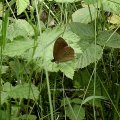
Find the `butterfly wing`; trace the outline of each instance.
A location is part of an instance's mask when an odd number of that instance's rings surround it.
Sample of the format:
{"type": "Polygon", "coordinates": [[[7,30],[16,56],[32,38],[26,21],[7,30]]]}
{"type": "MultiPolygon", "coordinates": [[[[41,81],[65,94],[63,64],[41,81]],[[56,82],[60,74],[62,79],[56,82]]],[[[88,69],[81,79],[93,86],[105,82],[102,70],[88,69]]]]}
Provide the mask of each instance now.
{"type": "Polygon", "coordinates": [[[53,50],[53,55],[54,59],[51,61],[55,62],[53,61],[58,61],[60,57],[60,53],[62,53],[60,51],[66,47],[67,46],[68,46],[67,42],[65,42],[65,40],[63,38],[59,37],[55,42],[53,50]]]}
{"type": "Polygon", "coordinates": [[[74,53],[75,53],[73,48],[69,46],[67,46],[65,47],[59,51],[60,56],[59,54],[57,62],[58,61],[59,62],[63,62],[68,61],[74,59],[74,53]]]}

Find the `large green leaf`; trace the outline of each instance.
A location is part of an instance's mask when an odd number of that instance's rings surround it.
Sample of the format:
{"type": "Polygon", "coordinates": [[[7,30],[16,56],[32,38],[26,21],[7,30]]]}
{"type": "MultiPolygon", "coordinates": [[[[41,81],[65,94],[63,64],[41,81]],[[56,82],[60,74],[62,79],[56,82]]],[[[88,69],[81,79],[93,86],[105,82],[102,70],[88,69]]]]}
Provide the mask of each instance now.
{"type": "Polygon", "coordinates": [[[57,38],[64,32],[64,34],[63,35],[63,37],[70,46],[74,49],[76,56],[81,53],[81,50],[77,43],[78,43],[79,39],[77,35],[76,35],[72,32],[68,30],[64,31],[65,30],[64,29],[59,27],[59,28],[50,29],[45,31],[41,36],[40,38],[39,36],[39,43],[37,47],[35,52],[34,59],[39,59],[34,61],[36,62],[36,63],[39,67],[44,68],[46,67],[48,71],[56,72],[60,70],[68,77],[72,79],[74,74],[75,69],[75,65],[74,60],[72,61],[65,62],[58,64],[51,62],[51,61],[53,58],[53,49],[54,43],[57,38]]]}
{"type": "Polygon", "coordinates": [[[20,98],[20,99],[24,98],[29,99],[27,98],[32,99],[34,100],[38,98],[39,92],[37,87],[32,84],[27,83],[23,83],[25,84],[14,86],[16,87],[12,87],[14,88],[9,91],[9,96],[13,98],[20,98]]]}
{"type": "Polygon", "coordinates": [[[90,44],[86,49],[86,51],[85,49],[81,55],[80,55],[78,59],[78,64],[77,62],[76,67],[81,68],[83,68],[87,66],[91,63],[95,62],[95,59],[97,61],[98,60],[102,57],[103,49],[98,45],[90,44]]]}
{"type": "Polygon", "coordinates": [[[2,104],[7,101],[8,98],[14,98],[14,99],[18,98],[23,99],[24,98],[29,99],[27,98],[32,99],[34,100],[38,98],[39,92],[37,87],[32,84],[26,83],[18,85],[15,86],[15,87],[11,85],[11,84],[7,82],[7,84],[6,82],[3,86],[3,90],[1,96],[2,100],[1,98],[1,102],[2,104]]]}
{"type": "Polygon", "coordinates": [[[7,37],[7,39],[11,40],[11,41],[15,38],[19,36],[29,37],[34,35],[34,31],[32,27],[26,20],[22,20],[18,19],[19,20],[16,20],[11,24],[8,26],[7,37]]]}
{"type": "Polygon", "coordinates": [[[95,34],[94,29],[94,28],[92,24],[90,25],[89,23],[89,25],[82,23],[74,22],[76,23],[72,23],[70,24],[71,30],[81,38],[78,44],[82,50],[83,53],[81,54],[80,55],[78,58],[77,62],[76,67],[81,68],[83,68],[87,66],[91,63],[95,62],[95,56],[97,61],[98,60],[101,58],[102,54],[102,50],[101,46],[97,45],[96,46],[96,54],[95,52],[94,37],[95,39],[94,35],[95,37],[94,32],[95,34]]]}
{"type": "Polygon", "coordinates": [[[30,39],[26,38],[22,38],[22,36],[19,40],[15,40],[10,43],[7,43],[3,52],[3,55],[6,55],[11,57],[18,56],[22,55],[25,51],[33,47],[34,43],[34,41],[30,39]]]}
{"type": "Polygon", "coordinates": [[[19,15],[26,9],[29,4],[29,0],[18,0],[16,1],[17,9],[17,15],[19,15]]]}
{"type": "Polygon", "coordinates": [[[51,29],[46,29],[46,31],[41,34],[42,35],[38,37],[38,45],[35,52],[34,57],[35,58],[43,57],[45,61],[52,59],[52,57],[53,45],[55,41],[57,38],[58,37],[62,34],[63,34],[63,29],[60,29],[58,26],[57,28],[51,29]]]}
{"type": "MultiPolygon", "coordinates": [[[[97,61],[98,60],[101,58],[102,54],[102,48],[100,46],[96,45],[96,54],[95,51],[95,45],[89,42],[88,37],[90,34],[88,35],[89,32],[84,33],[85,29],[83,31],[81,34],[83,33],[83,38],[87,38],[85,39],[79,40],[79,37],[71,31],[70,30],[66,30],[64,33],[63,37],[70,46],[74,49],[76,57],[75,58],[75,59],[70,61],[57,64],[56,63],[52,63],[51,61],[53,58],[53,47],[55,39],[56,38],[63,32],[62,28],[56,28],[52,30],[48,30],[43,33],[41,38],[40,39],[40,43],[36,49],[36,52],[34,58],[40,58],[36,60],[35,59],[36,64],[41,68],[45,68],[46,67],[48,71],[56,72],[60,70],[68,77],[72,79],[73,79],[75,69],[78,68],[83,68],[87,66],[91,63],[95,62],[95,56],[97,61]],[[86,36],[87,34],[88,36],[86,36]]],[[[94,34],[92,34],[91,38],[92,42],[94,42],[92,38],[94,37],[94,34]]],[[[87,28],[86,26],[86,30],[90,31],[89,27],[87,28]]],[[[93,31],[90,33],[94,33],[94,28],[93,31]]]]}
{"type": "Polygon", "coordinates": [[[90,12],[88,7],[82,8],[74,12],[72,15],[73,22],[87,23],[88,23],[95,19],[96,17],[96,8],[92,6],[90,6],[90,12]]]}
{"type": "Polygon", "coordinates": [[[113,31],[104,31],[100,32],[100,33],[97,38],[97,43],[101,45],[103,45],[114,48],[120,48],[120,36],[116,31],[113,35],[113,31]]]}
{"type": "Polygon", "coordinates": [[[94,33],[95,35],[94,26],[92,24],[88,24],[77,22],[74,22],[70,23],[71,30],[76,34],[82,39],[94,39],[94,35],[95,37],[94,33]]]}

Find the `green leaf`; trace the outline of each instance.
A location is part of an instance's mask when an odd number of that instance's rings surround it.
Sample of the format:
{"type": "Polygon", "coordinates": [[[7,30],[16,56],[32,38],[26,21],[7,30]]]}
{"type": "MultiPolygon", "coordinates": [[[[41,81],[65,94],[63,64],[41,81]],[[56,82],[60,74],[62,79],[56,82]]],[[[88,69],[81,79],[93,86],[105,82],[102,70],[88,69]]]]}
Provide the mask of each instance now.
{"type": "Polygon", "coordinates": [[[97,38],[97,42],[98,44],[103,45],[114,48],[120,48],[120,36],[116,31],[113,35],[113,31],[104,31],[100,32],[97,38]]]}
{"type": "Polygon", "coordinates": [[[13,88],[9,82],[6,82],[2,87],[1,100],[1,104],[2,104],[6,102],[7,102],[7,100],[9,96],[9,91],[13,88]]]}
{"type": "Polygon", "coordinates": [[[0,110],[1,114],[1,120],[5,120],[9,119],[9,116],[7,110],[0,110]]]}
{"type": "Polygon", "coordinates": [[[66,113],[66,114],[69,118],[71,120],[79,120],[77,119],[82,120],[83,120],[85,116],[85,112],[84,108],[81,107],[80,109],[80,105],[73,105],[72,108],[73,110],[70,109],[69,106],[65,107],[66,113]],[[78,114],[78,112],[79,112],[79,113],[78,114]]]}
{"type": "Polygon", "coordinates": [[[30,39],[20,38],[19,40],[15,40],[10,43],[7,43],[3,52],[3,55],[6,55],[11,57],[18,56],[22,55],[25,51],[33,47],[34,43],[34,41],[30,39]]]}
{"type": "Polygon", "coordinates": [[[72,104],[77,104],[81,105],[82,101],[81,99],[77,98],[72,99],[68,98],[64,98],[63,100],[62,98],[61,105],[61,106],[68,105],[71,103],[72,104]]]}
{"type": "Polygon", "coordinates": [[[78,35],[81,39],[93,39],[95,35],[93,34],[95,34],[94,27],[92,24],[88,24],[76,22],[72,22],[71,24],[70,22],[70,26],[72,31],[73,32],[78,35]]]}
{"type": "Polygon", "coordinates": [[[34,115],[26,114],[22,115],[18,116],[20,117],[13,116],[12,119],[13,120],[36,120],[38,118],[34,115]]]}
{"type": "Polygon", "coordinates": [[[118,0],[110,0],[112,1],[108,0],[104,0],[102,1],[103,9],[104,11],[108,11],[119,15],[120,11],[120,1],[118,0]]]}
{"type": "Polygon", "coordinates": [[[28,37],[33,36],[34,35],[34,31],[32,27],[26,20],[22,20],[18,19],[19,20],[16,20],[11,24],[8,26],[7,37],[8,39],[12,41],[13,39],[19,36],[28,37]]]}
{"type": "Polygon", "coordinates": [[[45,58],[44,59],[44,61],[48,61],[48,60],[52,59],[53,56],[52,56],[54,41],[63,33],[63,29],[61,29],[58,27],[57,27],[53,29],[46,29],[46,31],[41,34],[42,35],[38,37],[38,45],[35,52],[34,57],[34,59],[41,57],[45,58]]]}
{"type": "Polygon", "coordinates": [[[2,74],[6,73],[6,72],[8,68],[8,66],[2,66],[1,74],[2,72],[2,74]]]}
{"type": "Polygon", "coordinates": [[[75,63],[73,62],[68,62],[64,63],[60,63],[59,65],[59,69],[69,78],[73,79],[75,68],[74,70],[75,63]]]}
{"type": "Polygon", "coordinates": [[[33,99],[34,100],[38,98],[39,92],[37,87],[32,84],[26,83],[25,83],[21,85],[22,84],[17,85],[14,87],[9,83],[8,82],[3,85],[3,90],[1,96],[2,100],[1,98],[1,102],[2,104],[7,101],[8,97],[16,99],[17,98],[23,99],[24,98],[29,99],[33,99]]]}
{"type": "Polygon", "coordinates": [[[89,24],[87,24],[75,22],[74,22],[70,24],[71,30],[81,38],[78,44],[81,48],[82,50],[82,54],[80,54],[77,61],[78,61],[76,65],[79,68],[83,68],[87,66],[91,63],[95,62],[95,56],[97,61],[98,60],[101,58],[103,51],[102,53],[102,48],[100,46],[96,45],[96,56],[95,53],[95,45],[93,44],[94,42],[94,28],[92,24],[87,25],[89,24]]]}
{"type": "MultiPolygon", "coordinates": [[[[88,87],[87,91],[87,95],[85,96],[92,96],[94,93],[93,94],[94,90],[94,79],[91,79],[91,74],[88,69],[81,69],[83,70],[76,71],[74,75],[73,84],[74,88],[78,89],[79,91],[82,93],[80,94],[84,93],[84,88],[88,87]],[[79,89],[83,89],[81,90],[79,90],[79,89]],[[89,86],[88,84],[89,82],[89,86]]],[[[103,93],[100,92],[103,91],[101,85],[100,81],[101,81],[97,73],[96,78],[95,93],[96,96],[101,96],[101,93],[103,96],[103,93]]],[[[105,94],[104,96],[106,96],[105,94]]]]}
{"type": "MultiPolygon", "coordinates": [[[[70,3],[80,1],[78,0],[47,0],[50,1],[54,1],[62,3],[70,3]]],[[[38,0],[41,2],[43,2],[43,0],[38,0]]]]}
{"type": "Polygon", "coordinates": [[[76,35],[72,32],[70,30],[64,31],[64,29],[59,27],[56,28],[47,30],[41,35],[41,39],[39,36],[39,41],[40,41],[37,47],[35,52],[34,59],[40,58],[37,62],[36,64],[41,68],[45,68],[46,67],[48,71],[55,72],[59,71],[60,70],[68,77],[72,79],[74,74],[75,68],[75,63],[74,59],[73,61],[64,62],[59,64],[57,64],[50,61],[53,59],[53,48],[55,40],[64,32],[63,36],[62,36],[69,45],[74,49],[76,56],[82,52],[78,44],[79,39],[77,35],[76,35]]]}
{"type": "Polygon", "coordinates": [[[94,20],[96,16],[96,8],[92,6],[90,6],[90,12],[88,8],[89,7],[82,8],[74,12],[72,15],[73,22],[87,23],[88,23],[94,20]],[[92,20],[91,18],[92,16],[92,20]],[[90,15],[91,15],[91,16],[90,17],[90,15]]]}
{"type": "Polygon", "coordinates": [[[83,68],[87,66],[91,63],[95,62],[95,58],[96,60],[96,61],[100,59],[102,56],[103,51],[101,47],[98,45],[95,46],[94,44],[90,44],[86,49],[86,51],[85,49],[81,55],[80,55],[78,59],[78,64],[77,62],[76,67],[81,68],[83,68]],[[96,49],[96,54],[95,51],[95,47],[96,49]]]}
{"type": "Polygon", "coordinates": [[[90,4],[94,4],[99,1],[97,0],[84,0],[85,3],[90,4]]]}
{"type": "Polygon", "coordinates": [[[6,103],[8,98],[8,93],[6,92],[1,92],[1,104],[6,103]]]}
{"type": "Polygon", "coordinates": [[[9,82],[6,82],[3,86],[3,90],[4,92],[8,92],[13,88],[9,82]]]}
{"type": "Polygon", "coordinates": [[[17,11],[17,15],[19,15],[26,9],[29,4],[29,0],[18,0],[16,1],[17,11]]]}
{"type": "Polygon", "coordinates": [[[37,87],[32,84],[26,83],[22,84],[24,85],[18,85],[16,86],[12,89],[11,90],[9,93],[9,97],[16,98],[20,98],[20,99],[24,98],[29,99],[33,99],[34,100],[38,98],[39,92],[37,87]]]}
{"type": "Polygon", "coordinates": [[[90,101],[94,99],[107,100],[107,98],[103,96],[89,96],[91,97],[87,97],[82,103],[83,104],[88,103],[86,102],[90,101]]]}
{"type": "Polygon", "coordinates": [[[64,98],[61,102],[61,106],[65,106],[66,115],[71,119],[69,120],[78,120],[79,117],[79,120],[83,120],[85,116],[85,111],[83,107],[80,108],[81,102],[83,100],[76,98],[72,99],[68,98],[64,98]]]}

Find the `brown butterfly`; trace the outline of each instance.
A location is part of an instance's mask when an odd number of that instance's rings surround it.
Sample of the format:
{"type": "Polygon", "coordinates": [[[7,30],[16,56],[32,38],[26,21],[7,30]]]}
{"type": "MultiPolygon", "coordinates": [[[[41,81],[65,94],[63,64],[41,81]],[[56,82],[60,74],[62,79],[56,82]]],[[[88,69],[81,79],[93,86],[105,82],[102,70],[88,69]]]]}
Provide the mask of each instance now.
{"type": "Polygon", "coordinates": [[[67,42],[61,37],[60,37],[55,41],[54,45],[53,54],[54,60],[53,58],[52,62],[60,63],[58,62],[64,62],[74,59],[74,49],[72,47],[68,46],[67,42]]]}

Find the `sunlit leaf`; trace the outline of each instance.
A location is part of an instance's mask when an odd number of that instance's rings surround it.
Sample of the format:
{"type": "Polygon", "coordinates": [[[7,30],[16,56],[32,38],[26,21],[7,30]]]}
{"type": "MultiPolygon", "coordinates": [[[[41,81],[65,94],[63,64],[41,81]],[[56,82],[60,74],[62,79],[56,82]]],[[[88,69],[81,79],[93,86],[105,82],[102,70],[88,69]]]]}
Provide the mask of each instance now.
{"type": "Polygon", "coordinates": [[[34,59],[39,58],[41,58],[37,61],[37,65],[43,68],[46,67],[47,67],[47,70],[53,72],[58,72],[56,71],[60,70],[68,77],[72,79],[74,74],[75,69],[75,65],[74,60],[72,61],[65,62],[58,64],[51,62],[51,61],[53,58],[53,48],[55,40],[60,36],[62,36],[63,31],[64,32],[63,37],[68,44],[74,49],[75,53],[75,55],[82,53],[82,52],[80,48],[77,43],[79,41],[79,37],[72,32],[70,31],[64,31],[64,29],[62,28],[56,28],[52,30],[47,30],[44,32],[39,40],[40,40],[40,42],[37,48],[36,49],[35,56],[34,54],[34,59]]]}
{"type": "Polygon", "coordinates": [[[91,22],[92,21],[96,18],[96,8],[92,6],[90,6],[90,12],[88,7],[87,7],[79,9],[72,14],[73,23],[74,22],[87,23],[91,22]]]}
{"type": "Polygon", "coordinates": [[[18,98],[23,99],[24,98],[29,99],[27,98],[32,99],[34,100],[38,98],[39,92],[37,87],[32,84],[27,83],[16,85],[15,87],[11,85],[11,84],[7,82],[7,84],[6,82],[3,86],[3,91],[1,95],[2,101],[1,99],[1,103],[2,103],[6,102],[8,98],[14,98],[14,99],[18,98]]]}
{"type": "Polygon", "coordinates": [[[16,1],[17,9],[17,15],[19,15],[26,9],[29,4],[29,0],[18,0],[16,1]]]}
{"type": "Polygon", "coordinates": [[[13,39],[19,36],[28,37],[33,36],[34,35],[34,31],[32,27],[26,20],[22,20],[18,19],[19,20],[16,20],[11,24],[8,26],[7,37],[8,39],[12,41],[13,39]]]}
{"type": "Polygon", "coordinates": [[[34,43],[34,41],[30,39],[21,38],[18,40],[12,41],[11,43],[7,43],[3,52],[3,55],[12,56],[10,57],[18,56],[22,55],[25,51],[33,47],[34,43]]]}
{"type": "Polygon", "coordinates": [[[38,89],[35,85],[27,83],[22,84],[24,85],[18,85],[14,87],[14,88],[9,91],[9,96],[13,98],[20,98],[20,99],[24,98],[29,99],[27,98],[32,99],[34,100],[38,98],[39,93],[38,89]]]}

